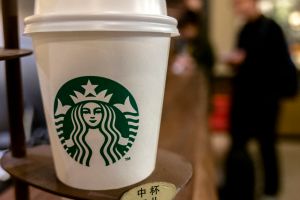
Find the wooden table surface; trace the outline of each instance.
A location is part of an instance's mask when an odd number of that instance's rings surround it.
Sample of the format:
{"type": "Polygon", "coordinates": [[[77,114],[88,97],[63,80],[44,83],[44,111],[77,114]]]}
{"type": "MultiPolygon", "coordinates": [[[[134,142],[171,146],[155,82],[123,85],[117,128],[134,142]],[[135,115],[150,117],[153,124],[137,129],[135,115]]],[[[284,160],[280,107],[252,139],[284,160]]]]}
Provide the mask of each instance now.
{"type": "Polygon", "coordinates": [[[192,69],[181,76],[174,75],[169,71],[168,75],[165,96],[162,120],[161,128],[160,147],[173,151],[185,157],[193,163],[194,170],[194,174],[191,182],[185,190],[178,196],[176,200],[216,200],[215,182],[213,160],[212,153],[210,149],[209,137],[207,127],[207,91],[204,76],[196,69],[192,69]]]}
{"type": "MultiPolygon", "coordinates": [[[[185,157],[193,163],[194,173],[192,180],[184,190],[177,196],[176,200],[216,200],[214,169],[213,165],[212,154],[210,151],[209,140],[207,128],[206,97],[205,81],[202,74],[198,70],[194,69],[182,75],[175,75],[170,72],[168,73],[162,120],[159,146],[177,153],[185,157]]],[[[31,188],[31,200],[59,200],[60,198],[33,188],[31,188]]],[[[13,200],[13,189],[11,188],[0,196],[0,200],[13,200]]]]}

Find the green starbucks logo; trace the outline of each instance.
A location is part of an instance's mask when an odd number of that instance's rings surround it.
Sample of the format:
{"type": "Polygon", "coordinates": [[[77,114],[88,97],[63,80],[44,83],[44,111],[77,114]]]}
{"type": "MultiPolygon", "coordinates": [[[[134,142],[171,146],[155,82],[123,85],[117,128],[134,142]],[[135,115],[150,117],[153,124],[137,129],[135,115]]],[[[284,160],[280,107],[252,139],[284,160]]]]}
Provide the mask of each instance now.
{"type": "Polygon", "coordinates": [[[85,166],[90,166],[92,158],[96,156],[104,162],[106,166],[113,164],[125,156],[132,146],[138,133],[139,115],[138,107],[134,98],[128,90],[117,82],[102,77],[90,76],[86,76],[73,79],[64,84],[57,93],[54,104],[54,116],[55,124],[58,136],[67,154],[77,162],[85,166]]]}

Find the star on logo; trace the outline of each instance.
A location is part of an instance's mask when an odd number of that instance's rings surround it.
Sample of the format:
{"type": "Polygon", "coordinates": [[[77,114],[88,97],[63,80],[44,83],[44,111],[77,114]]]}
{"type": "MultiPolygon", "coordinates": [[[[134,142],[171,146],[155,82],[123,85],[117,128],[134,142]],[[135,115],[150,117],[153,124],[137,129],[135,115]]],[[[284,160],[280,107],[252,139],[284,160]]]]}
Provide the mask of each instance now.
{"type": "Polygon", "coordinates": [[[76,104],[83,101],[100,101],[108,103],[112,97],[114,95],[112,94],[107,94],[108,90],[104,90],[100,92],[97,95],[96,88],[100,85],[93,85],[89,79],[86,85],[81,85],[81,87],[85,89],[85,90],[84,94],[75,90],[74,91],[74,95],[70,95],[70,96],[75,104],[76,104]]]}
{"type": "Polygon", "coordinates": [[[91,84],[90,80],[89,79],[86,85],[82,85],[82,86],[85,90],[85,92],[84,96],[88,97],[89,96],[94,96],[94,98],[97,94],[96,93],[96,89],[98,86],[99,85],[95,85],[91,84]]]}

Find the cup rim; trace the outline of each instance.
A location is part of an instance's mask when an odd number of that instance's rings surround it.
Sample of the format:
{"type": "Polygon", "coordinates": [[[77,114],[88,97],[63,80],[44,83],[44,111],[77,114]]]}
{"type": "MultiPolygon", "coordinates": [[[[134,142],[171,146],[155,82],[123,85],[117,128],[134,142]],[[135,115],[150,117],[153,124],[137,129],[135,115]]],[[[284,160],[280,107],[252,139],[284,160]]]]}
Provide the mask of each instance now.
{"type": "Polygon", "coordinates": [[[176,19],[166,15],[133,14],[115,13],[110,13],[98,14],[92,13],[90,14],[71,14],[59,15],[55,14],[39,15],[35,15],[25,18],[25,34],[28,34],[40,32],[56,32],[79,31],[125,31],[150,32],[156,32],[169,33],[173,36],[178,36],[177,21],[176,19]]]}
{"type": "Polygon", "coordinates": [[[37,22],[42,21],[49,21],[70,20],[83,20],[81,21],[88,20],[114,20],[125,21],[129,20],[142,21],[154,21],[158,22],[158,21],[166,23],[171,23],[175,25],[177,25],[177,20],[174,18],[169,16],[163,15],[138,14],[131,14],[115,13],[111,12],[113,13],[97,14],[92,14],[94,13],[86,14],[71,14],[59,15],[55,14],[39,15],[33,15],[25,18],[25,24],[37,22]]]}

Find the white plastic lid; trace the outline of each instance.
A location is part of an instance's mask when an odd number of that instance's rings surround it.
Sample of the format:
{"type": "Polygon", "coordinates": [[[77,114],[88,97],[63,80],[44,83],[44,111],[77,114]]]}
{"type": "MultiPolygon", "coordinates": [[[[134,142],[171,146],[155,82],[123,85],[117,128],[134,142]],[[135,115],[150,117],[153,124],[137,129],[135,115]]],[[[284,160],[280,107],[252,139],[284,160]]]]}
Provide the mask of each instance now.
{"type": "Polygon", "coordinates": [[[105,14],[109,13],[136,14],[162,15],[167,15],[166,2],[165,0],[35,0],[35,15],[46,15],[53,14],[57,15],[74,14],[105,14]]]}
{"type": "Polygon", "coordinates": [[[151,32],[168,33],[174,36],[178,36],[177,20],[167,16],[166,0],[36,0],[35,5],[35,15],[25,18],[25,34],[28,34],[44,32],[57,32],[80,31],[119,31],[142,32],[151,32]]]}

